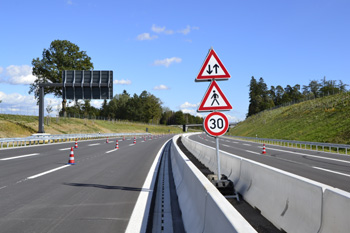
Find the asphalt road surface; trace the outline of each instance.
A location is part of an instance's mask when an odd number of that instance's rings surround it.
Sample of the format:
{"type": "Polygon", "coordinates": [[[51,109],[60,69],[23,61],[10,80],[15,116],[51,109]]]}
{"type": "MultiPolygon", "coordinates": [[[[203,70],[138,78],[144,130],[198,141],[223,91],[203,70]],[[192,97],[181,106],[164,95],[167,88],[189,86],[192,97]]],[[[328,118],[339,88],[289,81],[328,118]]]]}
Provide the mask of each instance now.
{"type": "Polygon", "coordinates": [[[134,146],[132,137],[124,141],[119,138],[119,149],[115,151],[116,139],[110,139],[108,144],[103,140],[78,141],[78,149],[74,149],[75,165],[67,165],[71,148],[74,142],[0,150],[0,232],[75,232],[124,232],[148,172],[158,152],[162,146],[171,136],[165,136],[158,138],[148,139],[138,138],[134,146]]]}
{"type": "MultiPolygon", "coordinates": [[[[220,149],[229,153],[252,160],[292,173],[324,184],[350,192],[350,156],[301,149],[284,147],[280,146],[266,144],[266,154],[262,154],[262,144],[234,139],[229,137],[220,137],[219,144],[220,149]]],[[[204,134],[191,135],[190,139],[215,148],[215,139],[204,134]]]]}

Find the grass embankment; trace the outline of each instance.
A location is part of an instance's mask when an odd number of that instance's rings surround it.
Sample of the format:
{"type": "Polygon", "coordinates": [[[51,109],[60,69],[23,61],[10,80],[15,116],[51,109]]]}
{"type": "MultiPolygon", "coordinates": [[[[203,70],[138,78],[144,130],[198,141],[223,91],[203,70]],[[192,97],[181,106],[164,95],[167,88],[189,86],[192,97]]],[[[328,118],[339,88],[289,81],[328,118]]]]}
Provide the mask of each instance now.
{"type": "Polygon", "coordinates": [[[333,143],[350,144],[350,93],[344,93],[312,100],[273,110],[262,112],[248,118],[230,130],[229,135],[253,137],[265,138],[291,140],[333,143]]]}
{"type": "MultiPolygon", "coordinates": [[[[69,118],[58,118],[60,119],[51,118],[48,126],[47,123],[46,117],[44,128],[46,133],[55,134],[69,134],[92,133],[141,133],[146,132],[146,128],[148,128],[148,132],[154,134],[169,133],[181,133],[182,129],[177,127],[158,125],[151,125],[140,123],[124,122],[83,119],[69,118]]],[[[38,131],[38,117],[32,116],[10,115],[0,115],[0,138],[19,137],[23,137],[30,136],[38,131]]]]}

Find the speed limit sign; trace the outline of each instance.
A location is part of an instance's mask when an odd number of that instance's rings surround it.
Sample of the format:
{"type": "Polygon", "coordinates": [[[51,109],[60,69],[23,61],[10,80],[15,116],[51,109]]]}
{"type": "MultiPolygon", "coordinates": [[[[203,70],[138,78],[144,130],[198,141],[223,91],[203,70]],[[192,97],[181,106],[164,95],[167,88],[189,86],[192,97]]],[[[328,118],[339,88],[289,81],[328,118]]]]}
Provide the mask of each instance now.
{"type": "Polygon", "coordinates": [[[214,137],[220,136],[226,133],[228,129],[229,125],[227,117],[222,113],[220,112],[212,112],[206,117],[203,123],[204,128],[207,133],[212,136],[216,136],[214,137]]]}

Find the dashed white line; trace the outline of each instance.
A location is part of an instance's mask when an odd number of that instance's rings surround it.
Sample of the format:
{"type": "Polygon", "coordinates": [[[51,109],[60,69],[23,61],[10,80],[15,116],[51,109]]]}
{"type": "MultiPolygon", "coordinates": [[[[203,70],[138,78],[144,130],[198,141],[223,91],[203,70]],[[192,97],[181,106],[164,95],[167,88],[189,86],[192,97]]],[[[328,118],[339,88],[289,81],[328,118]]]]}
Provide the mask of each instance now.
{"type": "Polygon", "coordinates": [[[2,186],[4,187],[0,187],[0,190],[6,188],[8,186],[2,186]]]}
{"type": "Polygon", "coordinates": [[[58,149],[61,151],[70,150],[72,148],[61,148],[63,149],[58,149]]]}
{"type": "Polygon", "coordinates": [[[32,154],[23,155],[19,156],[11,157],[0,159],[1,160],[3,161],[15,159],[27,157],[39,155],[39,153],[34,153],[32,154]]]}
{"type": "Polygon", "coordinates": [[[321,170],[326,171],[332,173],[345,176],[350,177],[350,175],[348,174],[343,173],[334,171],[332,170],[330,170],[318,167],[312,167],[319,170],[321,170]]]}
{"type": "Polygon", "coordinates": [[[39,174],[28,177],[27,179],[34,179],[41,176],[48,174],[61,169],[71,166],[72,165],[63,165],[65,166],[58,167],[54,169],[52,169],[42,173],[39,173],[39,174]]]}
{"type": "Polygon", "coordinates": [[[90,144],[87,146],[94,146],[102,144],[100,143],[96,143],[94,144],[90,144]]]}
{"type": "Polygon", "coordinates": [[[242,144],[246,146],[252,146],[249,144],[242,144]]]}
{"type": "Polygon", "coordinates": [[[222,144],[222,145],[222,146],[229,147],[231,146],[224,144],[222,144]]]}
{"type": "Polygon", "coordinates": [[[114,149],[109,151],[105,152],[107,153],[110,153],[115,151],[119,149],[114,149]]]}
{"type": "Polygon", "coordinates": [[[287,152],[288,153],[301,155],[305,156],[312,157],[320,159],[335,161],[345,163],[349,163],[350,165],[350,161],[343,160],[330,158],[318,156],[302,153],[290,151],[282,150],[271,148],[268,149],[270,150],[274,150],[283,152],[287,152]]]}
{"type": "Polygon", "coordinates": [[[260,156],[260,153],[252,151],[246,150],[245,149],[246,152],[255,154],[259,154],[260,156]]]}

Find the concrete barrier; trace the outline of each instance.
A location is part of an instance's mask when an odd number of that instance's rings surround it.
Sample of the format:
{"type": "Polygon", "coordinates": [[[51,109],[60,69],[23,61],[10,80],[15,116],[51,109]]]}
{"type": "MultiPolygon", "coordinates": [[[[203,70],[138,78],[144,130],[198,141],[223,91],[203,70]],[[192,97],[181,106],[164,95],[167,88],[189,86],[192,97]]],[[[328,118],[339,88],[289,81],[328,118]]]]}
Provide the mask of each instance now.
{"type": "Polygon", "coordinates": [[[174,173],[174,179],[180,207],[186,232],[197,233],[203,232],[207,233],[218,232],[256,232],[244,218],[239,213],[220,193],[212,184],[189,160],[178,147],[176,143],[178,136],[173,137],[172,152],[172,166],[174,173]],[[182,176],[180,178],[175,176],[182,176]],[[181,167],[175,167],[179,165],[181,167]]]}
{"type": "Polygon", "coordinates": [[[322,226],[320,232],[321,233],[330,233],[328,232],[337,233],[345,233],[350,231],[350,193],[340,190],[334,190],[326,189],[324,193],[323,202],[322,226]]]}
{"type": "MultiPolygon", "coordinates": [[[[350,193],[340,190],[336,190],[329,186],[265,165],[220,151],[222,173],[228,175],[230,179],[234,181],[236,190],[240,193],[249,204],[259,209],[263,215],[277,227],[288,232],[349,232],[350,226],[350,193]]],[[[183,137],[183,142],[187,149],[193,154],[211,170],[216,172],[216,163],[212,161],[216,161],[216,155],[215,148],[209,147],[203,144],[195,142],[189,139],[188,135],[183,137]]]]}
{"type": "Polygon", "coordinates": [[[317,183],[312,181],[268,166],[243,159],[241,166],[241,175],[239,181],[235,187],[238,192],[241,193],[245,200],[251,205],[259,209],[262,215],[279,228],[289,232],[318,232],[321,225],[322,201],[323,194],[322,187],[317,183]]]}

